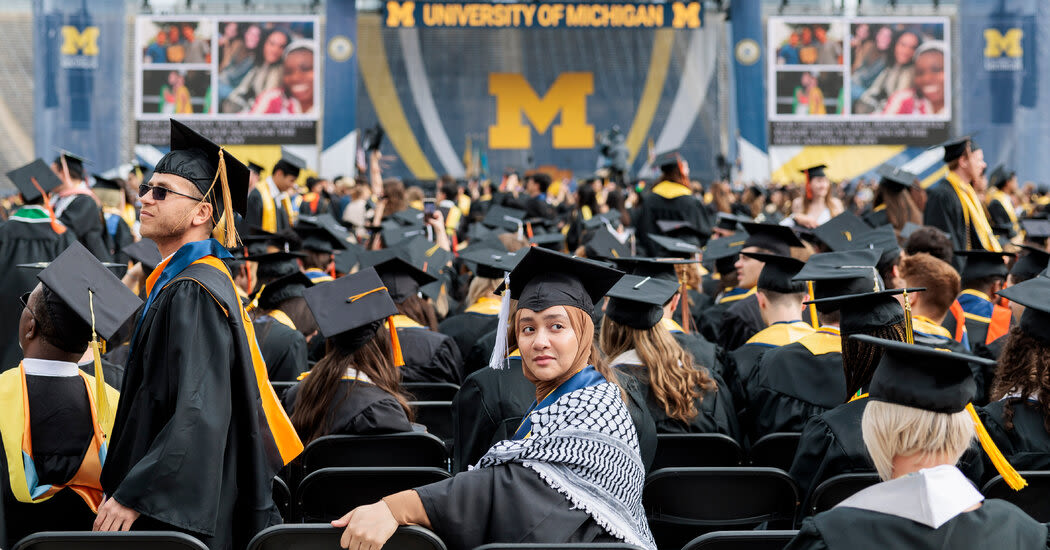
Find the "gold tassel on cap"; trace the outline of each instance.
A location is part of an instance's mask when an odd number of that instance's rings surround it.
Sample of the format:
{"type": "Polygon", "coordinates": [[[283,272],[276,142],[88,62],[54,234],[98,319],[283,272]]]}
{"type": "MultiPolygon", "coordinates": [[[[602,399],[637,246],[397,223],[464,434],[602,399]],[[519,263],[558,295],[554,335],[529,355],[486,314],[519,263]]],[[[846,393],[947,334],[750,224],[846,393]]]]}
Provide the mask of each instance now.
{"type": "Polygon", "coordinates": [[[1016,491],[1018,491],[1027,486],[1027,481],[1016,471],[997,447],[981,421],[972,403],[966,405],[966,410],[970,415],[974,423],[978,439],[982,447],[996,469],[1010,487],[1016,491]]]}
{"type": "MultiPolygon", "coordinates": [[[[93,298],[94,292],[89,289],[89,308],[91,319],[91,328],[92,336],[90,344],[93,352],[94,364],[96,416],[99,420],[101,427],[107,425],[106,421],[109,417],[109,406],[104,377],[104,373],[101,361],[101,346],[96,332],[94,311],[93,306],[93,298]]],[[[103,433],[104,438],[108,437],[108,434],[103,433]]]]}
{"type": "MultiPolygon", "coordinates": [[[[807,307],[809,313],[811,326],[815,329],[819,328],[817,312],[815,304],[809,304],[807,307]]],[[[807,281],[807,290],[809,295],[809,299],[812,300],[816,299],[815,294],[813,281],[807,281]]]]}
{"type": "MultiPolygon", "coordinates": [[[[216,226],[212,233],[213,237],[221,243],[225,248],[231,248],[238,245],[239,237],[236,230],[234,213],[232,207],[231,195],[227,175],[224,153],[224,149],[220,148],[218,165],[216,174],[202,200],[206,200],[214,188],[216,183],[219,182],[222,196],[223,210],[216,222],[216,226]]],[[[213,212],[213,220],[216,218],[213,212]]]]}
{"type": "Polygon", "coordinates": [[[903,292],[903,304],[905,311],[905,319],[906,343],[910,344],[914,344],[914,336],[912,314],[910,303],[906,288],[903,292]]]}

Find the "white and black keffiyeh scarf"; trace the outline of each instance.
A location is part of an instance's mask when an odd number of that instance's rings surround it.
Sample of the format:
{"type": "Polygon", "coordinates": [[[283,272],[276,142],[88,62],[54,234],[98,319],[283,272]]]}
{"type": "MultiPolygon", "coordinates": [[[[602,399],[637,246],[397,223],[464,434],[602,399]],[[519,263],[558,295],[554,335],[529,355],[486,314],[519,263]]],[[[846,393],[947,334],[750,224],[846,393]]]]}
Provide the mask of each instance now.
{"type": "Polygon", "coordinates": [[[483,456],[475,467],[482,468],[508,463],[517,463],[534,470],[551,487],[567,498],[575,508],[584,510],[611,535],[628,543],[655,550],[655,545],[641,504],[645,472],[640,456],[636,430],[618,387],[607,382],[569,392],[549,406],[531,413],[532,431],[528,438],[517,440],[507,440],[497,443],[483,456]]]}

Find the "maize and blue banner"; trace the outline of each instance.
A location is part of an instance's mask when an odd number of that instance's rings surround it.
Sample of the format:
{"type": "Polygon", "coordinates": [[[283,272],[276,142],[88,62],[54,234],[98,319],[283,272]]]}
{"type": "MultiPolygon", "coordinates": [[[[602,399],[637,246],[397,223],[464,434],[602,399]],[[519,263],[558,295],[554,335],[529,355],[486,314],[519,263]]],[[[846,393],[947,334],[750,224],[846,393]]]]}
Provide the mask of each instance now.
{"type": "Polygon", "coordinates": [[[33,45],[35,53],[34,80],[36,84],[34,107],[34,142],[37,155],[51,161],[57,154],[57,148],[65,149],[92,160],[91,170],[103,171],[127,160],[120,150],[122,126],[126,111],[120,99],[125,76],[124,70],[126,21],[124,0],[39,0],[34,3],[34,30],[33,45]]]}
{"type": "Polygon", "coordinates": [[[355,170],[356,148],[356,111],[354,107],[356,103],[358,64],[356,55],[357,37],[357,24],[356,1],[326,1],[325,35],[324,80],[323,86],[324,98],[320,168],[326,175],[353,174],[355,170]]]}

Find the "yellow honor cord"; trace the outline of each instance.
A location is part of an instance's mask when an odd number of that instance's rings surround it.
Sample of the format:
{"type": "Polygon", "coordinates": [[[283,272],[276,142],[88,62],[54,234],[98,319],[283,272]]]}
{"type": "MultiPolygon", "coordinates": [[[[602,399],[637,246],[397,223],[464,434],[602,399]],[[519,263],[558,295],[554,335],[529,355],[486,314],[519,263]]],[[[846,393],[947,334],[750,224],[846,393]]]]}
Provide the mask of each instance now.
{"type": "Polygon", "coordinates": [[[348,296],[347,303],[352,303],[366,296],[376,292],[385,291],[389,290],[385,286],[381,286],[349,297],[348,296]]]}
{"type": "Polygon", "coordinates": [[[245,312],[251,312],[258,307],[260,297],[266,286],[266,284],[261,284],[259,289],[253,298],[247,306],[245,306],[245,312]]]}
{"type": "MultiPolygon", "coordinates": [[[[810,319],[810,325],[815,329],[819,328],[817,312],[815,304],[808,304],[808,308],[810,319]]],[[[807,289],[810,300],[816,300],[813,281],[807,281],[807,289]]]]}
{"type": "MultiPolygon", "coordinates": [[[[101,348],[96,331],[95,322],[95,316],[93,306],[93,291],[89,290],[89,309],[91,320],[91,326],[92,338],[90,343],[93,353],[94,362],[95,394],[96,413],[97,419],[101,422],[109,416],[109,407],[101,359],[101,348]]],[[[103,439],[108,438],[108,434],[103,432],[103,439]]]]}
{"type": "Polygon", "coordinates": [[[1027,486],[1027,482],[1012,466],[997,447],[981,421],[972,403],[966,405],[966,410],[971,417],[975,425],[975,429],[979,442],[996,469],[1010,487],[1016,491],[1018,491],[1027,486]]]}

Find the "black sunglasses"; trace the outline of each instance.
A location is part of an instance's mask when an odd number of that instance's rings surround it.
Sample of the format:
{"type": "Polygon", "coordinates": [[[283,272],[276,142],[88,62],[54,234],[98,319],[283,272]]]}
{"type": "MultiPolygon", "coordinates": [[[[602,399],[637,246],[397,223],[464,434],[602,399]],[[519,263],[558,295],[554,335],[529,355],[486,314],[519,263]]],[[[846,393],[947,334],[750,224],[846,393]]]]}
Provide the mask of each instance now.
{"type": "Polygon", "coordinates": [[[138,196],[143,197],[152,190],[154,200],[161,201],[166,199],[168,193],[195,200],[202,200],[202,197],[196,197],[175,191],[167,188],[145,184],[140,184],[138,192],[138,196]]]}

